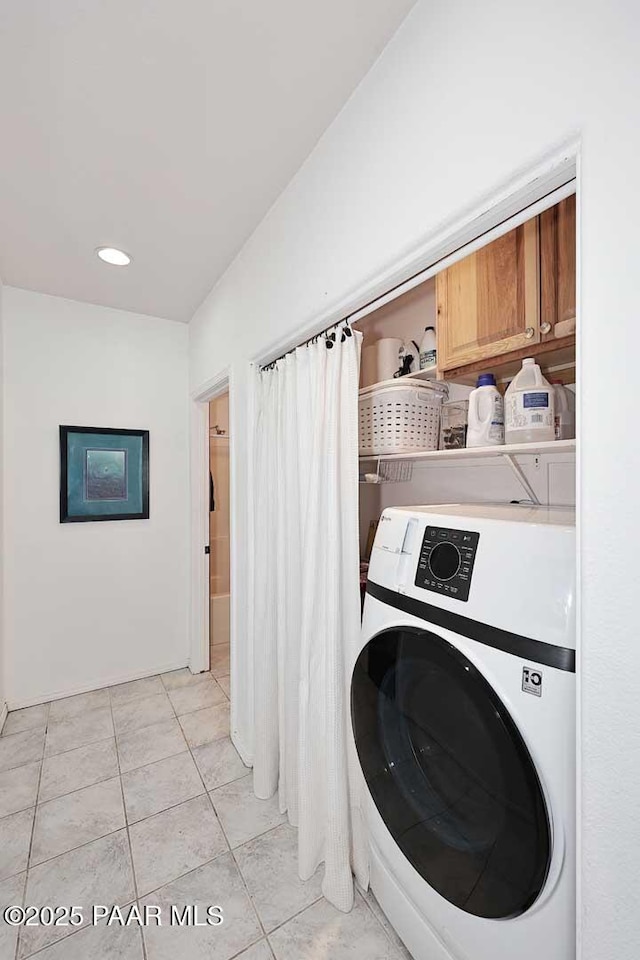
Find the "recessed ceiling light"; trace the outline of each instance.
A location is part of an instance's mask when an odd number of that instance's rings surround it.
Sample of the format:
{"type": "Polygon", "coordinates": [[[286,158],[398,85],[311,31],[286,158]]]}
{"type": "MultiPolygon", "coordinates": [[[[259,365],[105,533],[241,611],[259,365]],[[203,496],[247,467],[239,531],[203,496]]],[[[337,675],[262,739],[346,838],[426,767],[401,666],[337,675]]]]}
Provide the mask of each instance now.
{"type": "Polygon", "coordinates": [[[99,247],[96,251],[98,257],[103,261],[111,265],[122,266],[128,265],[131,261],[131,257],[125,252],[116,248],[110,247],[99,247]]]}

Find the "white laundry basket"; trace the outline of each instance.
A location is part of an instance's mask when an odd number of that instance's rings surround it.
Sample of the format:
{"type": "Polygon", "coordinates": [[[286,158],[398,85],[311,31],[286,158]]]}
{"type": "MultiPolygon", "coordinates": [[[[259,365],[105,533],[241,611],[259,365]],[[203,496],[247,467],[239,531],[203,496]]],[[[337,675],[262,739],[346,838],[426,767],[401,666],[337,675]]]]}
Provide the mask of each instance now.
{"type": "Polygon", "coordinates": [[[438,450],[441,406],[448,393],[447,384],[437,381],[424,382],[408,378],[401,381],[389,381],[359,390],[359,452],[361,456],[376,456],[438,450]]]}

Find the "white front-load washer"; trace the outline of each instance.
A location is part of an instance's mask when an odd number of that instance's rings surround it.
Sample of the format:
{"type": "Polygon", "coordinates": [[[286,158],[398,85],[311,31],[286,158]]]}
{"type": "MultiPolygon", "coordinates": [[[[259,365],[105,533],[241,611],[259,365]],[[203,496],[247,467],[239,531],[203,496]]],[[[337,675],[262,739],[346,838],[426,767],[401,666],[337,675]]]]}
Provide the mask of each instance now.
{"type": "Polygon", "coordinates": [[[352,733],[363,776],[364,813],[370,849],[372,890],[415,960],[573,960],[575,953],[575,512],[564,508],[480,505],[388,508],[381,517],[371,557],[360,648],[351,676],[352,733]]]}

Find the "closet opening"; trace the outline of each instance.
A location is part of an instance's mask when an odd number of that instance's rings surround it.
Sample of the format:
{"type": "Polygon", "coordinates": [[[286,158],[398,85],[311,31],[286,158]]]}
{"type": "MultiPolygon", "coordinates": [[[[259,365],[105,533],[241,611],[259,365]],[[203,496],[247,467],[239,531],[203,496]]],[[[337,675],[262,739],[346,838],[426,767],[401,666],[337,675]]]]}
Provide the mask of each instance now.
{"type": "MultiPolygon", "coordinates": [[[[535,504],[575,507],[577,277],[575,180],[501,225],[498,235],[490,231],[351,316],[352,325],[363,334],[359,405],[361,591],[363,595],[372,545],[380,516],[386,507],[425,504],[526,501],[535,504]],[[527,431],[512,429],[509,436],[506,391],[522,370],[525,360],[536,365],[539,403],[549,394],[546,430],[531,430],[523,443],[518,435],[527,431]],[[501,412],[496,436],[479,432],[477,388],[489,383],[501,412]]],[[[535,410],[531,420],[542,421],[542,412],[535,410]]]]}
{"type": "Polygon", "coordinates": [[[209,401],[209,486],[208,490],[209,542],[208,610],[209,622],[209,660],[211,673],[223,689],[226,695],[230,696],[230,480],[229,395],[228,391],[209,401]]]}

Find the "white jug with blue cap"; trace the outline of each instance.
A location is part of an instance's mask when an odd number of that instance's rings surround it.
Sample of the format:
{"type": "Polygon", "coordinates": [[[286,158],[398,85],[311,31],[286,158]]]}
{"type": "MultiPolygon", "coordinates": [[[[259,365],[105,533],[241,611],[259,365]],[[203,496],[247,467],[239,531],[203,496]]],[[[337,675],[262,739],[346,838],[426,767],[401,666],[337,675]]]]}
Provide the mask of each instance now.
{"type": "Polygon", "coordinates": [[[504,444],[504,403],[503,398],[497,388],[494,375],[490,373],[479,374],[476,387],[469,396],[469,404],[467,438],[466,443],[467,448],[500,445],[504,444]]]}

